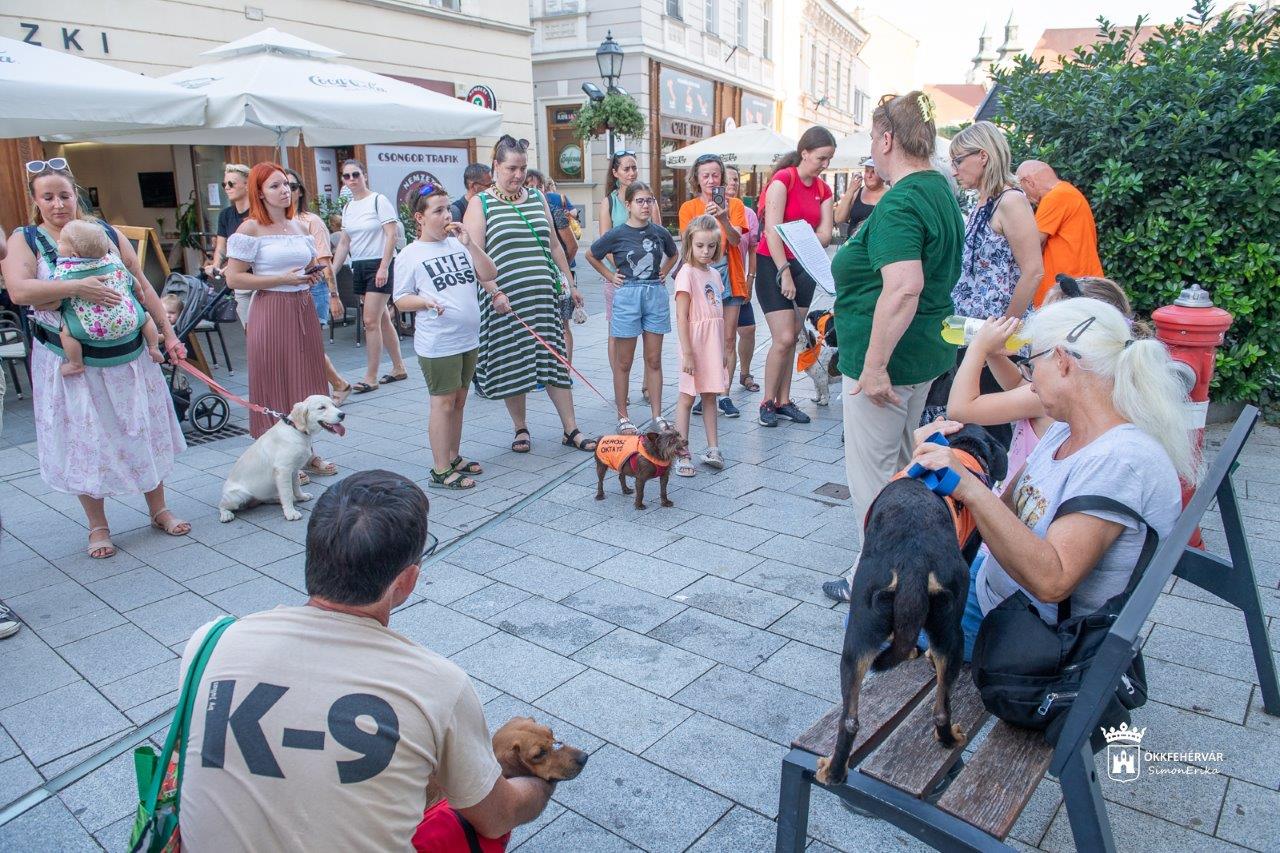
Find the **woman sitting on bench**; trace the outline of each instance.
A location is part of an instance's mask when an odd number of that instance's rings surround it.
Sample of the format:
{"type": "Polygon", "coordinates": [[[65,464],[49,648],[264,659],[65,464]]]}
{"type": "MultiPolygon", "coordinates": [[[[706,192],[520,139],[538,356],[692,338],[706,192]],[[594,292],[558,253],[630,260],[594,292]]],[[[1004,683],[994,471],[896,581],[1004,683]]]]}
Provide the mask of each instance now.
{"type": "Polygon", "coordinates": [[[1012,473],[1002,496],[995,495],[954,458],[947,447],[925,442],[916,449],[915,461],[934,471],[949,467],[961,477],[954,495],[971,510],[991,556],[975,561],[964,619],[965,659],[969,661],[981,617],[1019,589],[1026,592],[1047,624],[1057,622],[1057,604],[1070,597],[1073,615],[1089,614],[1126,588],[1147,533],[1129,517],[1096,509],[1054,517],[1060,505],[1074,496],[1103,495],[1124,504],[1147,520],[1162,538],[1169,533],[1181,509],[1179,477],[1194,483],[1199,464],[1181,413],[1185,394],[1164,344],[1152,338],[1133,338],[1129,322],[1112,306],[1094,299],[1078,298],[1058,302],[1037,312],[1027,323],[1032,353],[1018,365],[1054,423],[1045,433],[1021,470],[1012,473]]]}

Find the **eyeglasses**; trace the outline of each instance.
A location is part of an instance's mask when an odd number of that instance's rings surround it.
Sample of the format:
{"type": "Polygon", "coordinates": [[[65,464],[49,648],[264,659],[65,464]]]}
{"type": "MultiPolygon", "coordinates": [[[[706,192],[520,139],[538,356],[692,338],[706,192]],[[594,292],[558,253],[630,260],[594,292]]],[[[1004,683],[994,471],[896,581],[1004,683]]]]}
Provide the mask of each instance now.
{"type": "MultiPolygon", "coordinates": [[[[1017,365],[1020,374],[1025,381],[1033,382],[1034,361],[1054,351],[1058,346],[1054,346],[1030,355],[1021,361],[1017,365]]],[[[1064,340],[1064,344],[1072,344],[1077,342],[1083,334],[1096,320],[1096,316],[1090,316],[1073,327],[1064,340]]],[[[1074,358],[1080,358],[1080,354],[1064,347],[1065,351],[1074,358]]]]}
{"type": "Polygon", "coordinates": [[[68,163],[66,159],[58,157],[47,160],[36,160],[28,161],[25,165],[26,171],[31,174],[36,174],[45,170],[62,171],[68,169],[68,163]]]}
{"type": "Polygon", "coordinates": [[[634,198],[631,203],[639,204],[645,206],[656,204],[656,199],[653,197],[641,197],[637,198],[634,198]]]}
{"type": "Polygon", "coordinates": [[[238,186],[237,182],[233,181],[225,181],[222,186],[227,189],[231,189],[238,186]]]}
{"type": "Polygon", "coordinates": [[[341,176],[344,180],[352,180],[362,177],[362,171],[354,171],[352,172],[343,172],[341,176]]]}
{"type": "Polygon", "coordinates": [[[428,533],[424,551],[421,553],[419,564],[423,563],[434,554],[438,547],[439,543],[438,537],[431,533],[428,533]]]}
{"type": "Polygon", "coordinates": [[[298,183],[290,182],[289,186],[292,192],[296,192],[301,189],[301,185],[298,183]]]}
{"type": "Polygon", "coordinates": [[[950,161],[953,169],[958,169],[961,163],[966,159],[979,153],[980,152],[975,150],[959,156],[951,158],[950,161]]]}
{"type": "Polygon", "coordinates": [[[637,157],[637,152],[633,150],[625,149],[614,151],[611,160],[615,166],[619,160],[624,157],[628,156],[637,157]]]}

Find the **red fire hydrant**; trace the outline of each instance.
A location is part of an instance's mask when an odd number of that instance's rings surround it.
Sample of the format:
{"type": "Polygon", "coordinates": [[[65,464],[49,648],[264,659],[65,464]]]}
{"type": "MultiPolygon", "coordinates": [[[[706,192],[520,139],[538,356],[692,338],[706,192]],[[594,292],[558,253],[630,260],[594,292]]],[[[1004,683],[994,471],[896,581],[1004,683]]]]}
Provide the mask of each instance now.
{"type": "MultiPolygon", "coordinates": [[[[1208,389],[1214,371],[1216,350],[1224,341],[1225,332],[1232,324],[1233,318],[1230,313],[1213,305],[1208,293],[1196,283],[1182,291],[1172,305],[1162,307],[1153,312],[1152,318],[1156,326],[1158,339],[1165,343],[1174,359],[1188,366],[1194,374],[1194,384],[1190,389],[1187,405],[1187,427],[1195,432],[1195,446],[1202,449],[1209,397],[1208,389]]],[[[1182,487],[1183,506],[1187,504],[1194,490],[1194,485],[1183,482],[1182,487]]],[[[1194,547],[1204,547],[1198,527],[1190,543],[1194,547]]]]}

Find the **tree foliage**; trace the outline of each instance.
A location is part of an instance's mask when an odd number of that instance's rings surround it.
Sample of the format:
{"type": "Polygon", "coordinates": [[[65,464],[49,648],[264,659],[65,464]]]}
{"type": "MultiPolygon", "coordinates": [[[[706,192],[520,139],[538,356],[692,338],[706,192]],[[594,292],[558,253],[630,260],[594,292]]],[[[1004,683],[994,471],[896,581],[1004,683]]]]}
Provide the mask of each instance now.
{"type": "Polygon", "coordinates": [[[1003,88],[996,120],[1008,133],[1015,163],[1030,157],[1046,161],[1088,196],[1096,216],[1103,269],[1127,289],[1137,309],[1144,314],[1173,300],[1183,286],[1195,281],[1208,288],[1216,305],[1232,313],[1235,321],[1218,356],[1214,397],[1223,400],[1275,399],[1280,382],[1280,119],[1280,14],[1254,8],[1215,18],[1209,0],[1198,0],[1187,18],[1157,29],[1153,38],[1138,45],[1142,17],[1133,28],[1117,28],[1102,18],[1096,44],[1076,50],[1060,70],[1045,72],[1040,63],[1023,55],[1014,67],[996,77],[1003,88]]]}

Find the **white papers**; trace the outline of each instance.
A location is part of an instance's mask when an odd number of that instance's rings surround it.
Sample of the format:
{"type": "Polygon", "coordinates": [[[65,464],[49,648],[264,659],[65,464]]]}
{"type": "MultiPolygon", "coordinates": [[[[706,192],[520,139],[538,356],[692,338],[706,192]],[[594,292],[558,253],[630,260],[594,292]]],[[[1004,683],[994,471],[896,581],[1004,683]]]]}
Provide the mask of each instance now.
{"type": "Polygon", "coordinates": [[[831,263],[826,251],[819,241],[811,225],[805,219],[778,225],[776,230],[786,246],[795,257],[795,261],[829,294],[835,295],[835,285],[831,270],[831,263]]]}

